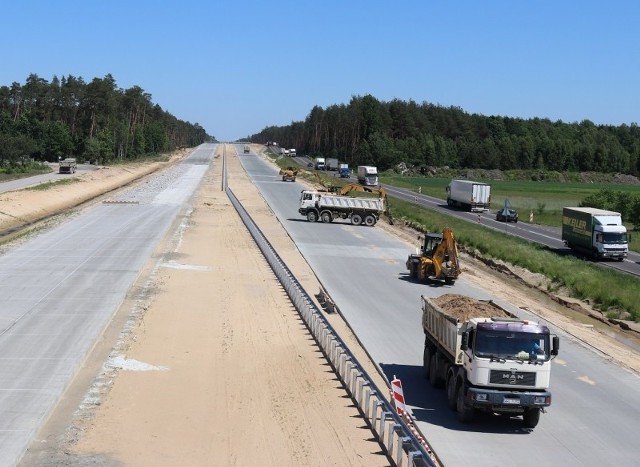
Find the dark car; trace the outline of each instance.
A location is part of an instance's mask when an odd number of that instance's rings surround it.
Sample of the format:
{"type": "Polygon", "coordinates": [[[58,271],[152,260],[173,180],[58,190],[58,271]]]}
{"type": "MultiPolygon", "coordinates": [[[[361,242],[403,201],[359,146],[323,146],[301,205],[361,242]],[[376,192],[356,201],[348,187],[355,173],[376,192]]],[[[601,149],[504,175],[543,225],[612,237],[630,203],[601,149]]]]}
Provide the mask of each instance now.
{"type": "Polygon", "coordinates": [[[505,208],[501,208],[496,214],[496,220],[502,222],[513,222],[518,223],[518,212],[513,209],[505,208]]]}

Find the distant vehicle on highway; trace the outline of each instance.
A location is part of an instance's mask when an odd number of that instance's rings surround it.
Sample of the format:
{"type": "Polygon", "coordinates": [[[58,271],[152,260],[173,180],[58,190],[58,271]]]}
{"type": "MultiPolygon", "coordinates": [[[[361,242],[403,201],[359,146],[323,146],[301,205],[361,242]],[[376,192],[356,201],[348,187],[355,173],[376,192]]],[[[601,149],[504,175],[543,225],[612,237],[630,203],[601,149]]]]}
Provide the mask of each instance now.
{"type": "Polygon", "coordinates": [[[64,159],[59,161],[59,172],[60,174],[65,173],[72,174],[76,172],[77,170],[77,162],[75,158],[66,158],[64,159]]]}
{"type": "Polygon", "coordinates": [[[505,222],[513,222],[518,223],[518,214],[516,210],[509,208],[502,208],[497,212],[496,217],[496,221],[505,222]]]}

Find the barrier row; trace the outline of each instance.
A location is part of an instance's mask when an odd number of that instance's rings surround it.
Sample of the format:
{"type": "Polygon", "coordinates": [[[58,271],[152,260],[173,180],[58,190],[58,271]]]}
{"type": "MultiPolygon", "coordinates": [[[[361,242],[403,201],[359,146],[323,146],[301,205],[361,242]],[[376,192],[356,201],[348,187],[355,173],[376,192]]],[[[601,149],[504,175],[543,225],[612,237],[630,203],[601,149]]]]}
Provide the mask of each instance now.
{"type": "Polygon", "coordinates": [[[413,426],[397,413],[378,388],[315,304],[307,292],[303,288],[232,192],[223,180],[223,186],[230,200],[257,244],[320,348],[342,382],[346,390],[391,460],[398,466],[433,466],[437,465],[413,426]]]}

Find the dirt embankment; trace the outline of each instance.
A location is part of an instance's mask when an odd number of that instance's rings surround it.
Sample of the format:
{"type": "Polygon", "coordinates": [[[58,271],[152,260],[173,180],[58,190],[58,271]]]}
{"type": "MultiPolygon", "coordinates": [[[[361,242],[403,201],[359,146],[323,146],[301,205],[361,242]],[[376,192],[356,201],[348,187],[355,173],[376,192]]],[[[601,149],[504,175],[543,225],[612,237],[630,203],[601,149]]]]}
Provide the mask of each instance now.
{"type": "MultiPolygon", "coordinates": [[[[215,161],[194,201],[193,208],[179,224],[181,231],[168,233],[132,290],[136,290],[119,309],[120,322],[128,318],[129,328],[116,343],[108,360],[87,395],[87,387],[78,387],[79,399],[73,402],[73,388],[66,392],[64,399],[30,449],[26,465],[98,465],[159,466],[258,465],[273,466],[332,465],[388,466],[389,462],[317,347],[224,192],[219,190],[222,164],[215,161]]],[[[314,275],[243,170],[237,158],[227,148],[229,183],[237,196],[305,288],[311,294],[320,289],[314,275]]],[[[72,387],[95,377],[95,370],[88,377],[78,376],[72,387]]],[[[105,360],[97,354],[89,360],[105,360]]]]}

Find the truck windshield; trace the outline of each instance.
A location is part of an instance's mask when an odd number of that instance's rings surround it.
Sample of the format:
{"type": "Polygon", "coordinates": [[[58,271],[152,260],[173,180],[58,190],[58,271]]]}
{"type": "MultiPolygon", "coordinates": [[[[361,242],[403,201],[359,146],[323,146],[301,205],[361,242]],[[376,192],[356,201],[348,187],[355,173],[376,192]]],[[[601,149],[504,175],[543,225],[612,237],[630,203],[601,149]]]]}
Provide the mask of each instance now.
{"type": "Polygon", "coordinates": [[[477,357],[486,358],[510,359],[519,360],[547,360],[550,358],[549,341],[549,335],[522,332],[477,330],[473,345],[474,353],[477,357]]]}
{"type": "Polygon", "coordinates": [[[627,233],[608,233],[603,233],[603,243],[610,244],[624,244],[628,243],[627,233]]]}

